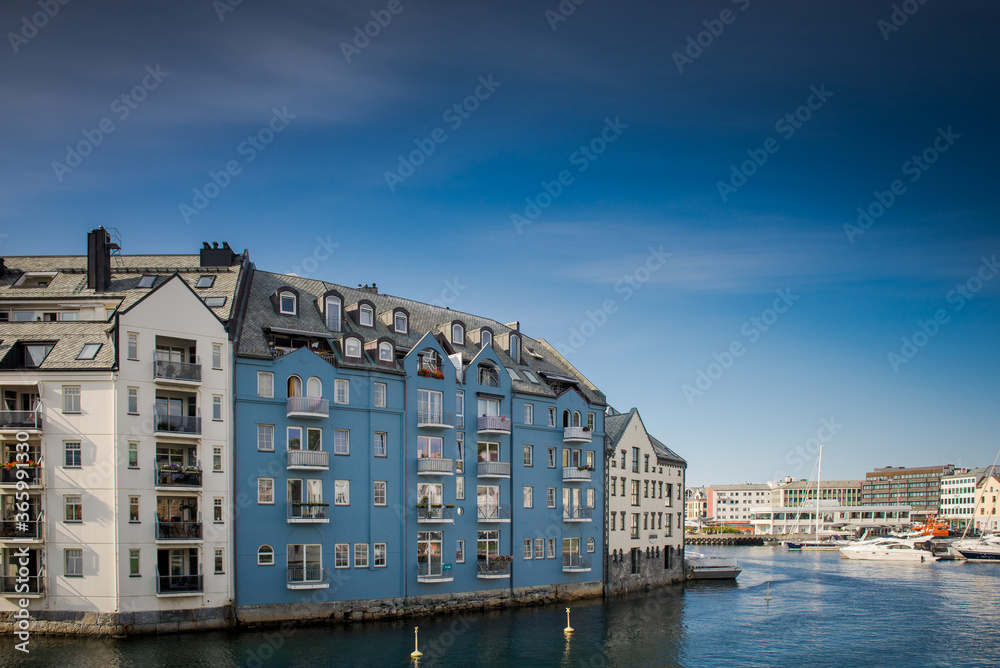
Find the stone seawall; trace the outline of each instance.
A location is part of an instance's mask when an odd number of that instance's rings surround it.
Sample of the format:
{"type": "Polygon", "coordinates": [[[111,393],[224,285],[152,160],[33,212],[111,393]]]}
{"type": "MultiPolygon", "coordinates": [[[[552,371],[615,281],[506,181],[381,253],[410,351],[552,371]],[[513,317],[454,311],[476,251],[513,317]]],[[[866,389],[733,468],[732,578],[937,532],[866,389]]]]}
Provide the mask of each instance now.
{"type": "Polygon", "coordinates": [[[684,581],[683,562],[683,553],[678,551],[671,554],[670,568],[665,568],[665,557],[647,557],[643,554],[638,555],[634,574],[630,553],[625,553],[621,560],[609,559],[607,566],[607,594],[615,594],[680,583],[684,581]]]}
{"type": "MultiPolygon", "coordinates": [[[[102,612],[32,610],[29,630],[30,634],[41,634],[112,637],[205,630],[218,630],[232,627],[235,622],[232,605],[223,607],[139,612],[106,613],[102,612]]],[[[0,635],[14,634],[17,622],[13,618],[14,612],[0,613],[0,635]]]]}

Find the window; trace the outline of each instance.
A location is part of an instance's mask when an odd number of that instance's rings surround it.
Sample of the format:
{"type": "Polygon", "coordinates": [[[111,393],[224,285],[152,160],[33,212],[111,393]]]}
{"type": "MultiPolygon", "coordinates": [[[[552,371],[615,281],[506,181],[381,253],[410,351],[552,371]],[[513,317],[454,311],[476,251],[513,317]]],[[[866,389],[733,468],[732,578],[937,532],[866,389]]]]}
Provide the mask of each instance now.
{"type": "Polygon", "coordinates": [[[547,452],[547,464],[548,468],[556,468],[556,447],[548,447],[547,452]]]}
{"type": "Polygon", "coordinates": [[[152,287],[155,281],[156,277],[155,275],[143,275],[138,283],[137,287],[142,288],[148,288],[152,287]]]}
{"type": "Polygon", "coordinates": [[[520,377],[514,369],[509,367],[505,367],[512,379],[515,380],[520,381],[521,379],[520,377]]]}
{"type": "Polygon", "coordinates": [[[374,481],[373,502],[375,506],[386,506],[387,504],[386,498],[387,494],[387,481],[374,481]]]}
{"type": "Polygon", "coordinates": [[[349,556],[350,550],[350,543],[337,543],[335,546],[335,568],[341,569],[341,568],[350,568],[349,556]]]}
{"type": "Polygon", "coordinates": [[[645,455],[644,456],[644,472],[649,472],[649,455],[647,454],[645,455]]]}
{"type": "Polygon", "coordinates": [[[214,574],[224,574],[224,548],[214,548],[214,574]]]}
{"type": "Polygon", "coordinates": [[[610,511],[610,531],[616,531],[616,521],[617,511],[610,511]]]}
{"type": "Polygon", "coordinates": [[[639,498],[639,480],[631,480],[631,506],[639,506],[640,503],[639,498]]]}
{"type": "Polygon", "coordinates": [[[375,432],[374,435],[373,452],[375,457],[387,457],[387,434],[384,432],[375,432]]]}
{"type": "Polygon", "coordinates": [[[465,563],[465,540],[456,540],[456,563],[465,563]]]}
{"type": "Polygon", "coordinates": [[[533,446],[526,444],[524,447],[523,459],[524,465],[529,467],[533,466],[533,446]]]}
{"type": "Polygon", "coordinates": [[[274,493],[273,489],[274,485],[274,478],[258,478],[258,505],[274,505],[274,493]]]}
{"type": "Polygon", "coordinates": [[[456,345],[464,345],[464,328],[459,324],[452,324],[452,343],[456,345]]]}
{"type": "Polygon", "coordinates": [[[632,451],[632,471],[638,474],[639,470],[639,448],[633,446],[632,451]]]}
{"type": "Polygon", "coordinates": [[[257,446],[259,451],[274,452],[274,425],[257,424],[257,446]]]}
{"type": "Polygon", "coordinates": [[[465,500],[465,481],[464,477],[456,477],[456,500],[465,500]]]}
{"type": "Polygon", "coordinates": [[[138,360],[138,333],[132,332],[127,333],[127,356],[129,360],[138,360]]]}
{"type": "Polygon", "coordinates": [[[533,507],[533,488],[529,486],[525,486],[523,489],[523,502],[524,508],[529,508],[529,509],[533,507]]]}
{"type": "Polygon", "coordinates": [[[268,545],[262,545],[257,552],[257,564],[260,566],[269,566],[274,565],[274,552],[272,547],[268,545]]]}
{"type": "Polygon", "coordinates": [[[443,439],[440,437],[435,437],[417,436],[418,443],[417,454],[417,458],[439,458],[443,457],[443,439]]]}
{"type": "Polygon", "coordinates": [[[127,390],[127,413],[133,415],[137,415],[139,412],[138,406],[139,402],[139,387],[129,387],[127,390]]]}
{"type": "Polygon", "coordinates": [[[137,495],[129,495],[129,523],[140,523],[140,509],[139,511],[140,497],[137,495]]]}
{"type": "Polygon", "coordinates": [[[594,451],[587,451],[586,456],[586,466],[593,468],[594,466],[595,455],[594,451]]]}
{"type": "Polygon", "coordinates": [[[460,390],[456,392],[456,410],[455,414],[456,416],[455,425],[457,429],[464,429],[464,391],[460,390]]]}
{"type": "Polygon", "coordinates": [[[587,541],[587,552],[590,553],[594,553],[595,551],[595,540],[593,537],[589,537],[587,541]]]}
{"type": "Polygon", "coordinates": [[[369,545],[366,543],[354,543],[354,568],[369,568],[369,545]]]}
{"type": "Polygon", "coordinates": [[[345,357],[352,359],[361,359],[361,343],[359,339],[351,337],[346,338],[344,343],[345,351],[345,357]]]}
{"type": "Polygon", "coordinates": [[[621,460],[620,467],[624,470],[626,467],[626,452],[625,450],[621,450],[621,460]]]}
{"type": "Polygon", "coordinates": [[[509,346],[508,353],[511,358],[516,364],[520,364],[520,342],[518,336],[511,334],[509,340],[509,346]]]}
{"type": "Polygon", "coordinates": [[[536,538],[535,541],[535,555],[534,555],[536,559],[543,559],[545,556],[545,538],[536,538]]]}
{"type": "Polygon", "coordinates": [[[296,315],[297,298],[295,294],[290,292],[285,291],[280,293],[279,298],[279,311],[281,314],[296,315]]]}
{"type": "Polygon", "coordinates": [[[138,461],[138,455],[139,443],[134,441],[128,442],[128,468],[139,468],[138,461]]]}
{"type": "Polygon", "coordinates": [[[366,327],[374,327],[374,310],[371,305],[361,304],[359,311],[359,324],[366,327]]]}
{"type": "Polygon", "coordinates": [[[225,305],[227,297],[213,296],[215,297],[206,297],[204,301],[207,307],[220,307],[225,305]]]}
{"type": "Polygon", "coordinates": [[[335,296],[327,296],[325,302],[326,327],[331,331],[336,332],[341,332],[341,314],[342,304],[340,299],[335,296]]]}
{"type": "Polygon", "coordinates": [[[378,568],[386,567],[387,562],[387,547],[386,543],[375,543],[373,551],[373,567],[378,568]]]}
{"type": "Polygon", "coordinates": [[[555,558],[556,548],[556,538],[547,538],[547,558],[555,558]]]}
{"type": "Polygon", "coordinates": [[[223,450],[222,446],[213,446],[213,471],[217,472],[221,472],[223,470],[222,466],[223,460],[223,450]]]}
{"type": "Polygon", "coordinates": [[[212,400],[212,415],[214,421],[222,421],[222,401],[223,397],[220,395],[213,395],[212,400]]]}
{"type": "Polygon", "coordinates": [[[645,498],[649,498],[649,480],[644,480],[644,492],[643,497],[645,498]]]}
{"type": "Polygon", "coordinates": [[[386,408],[386,383],[376,382],[374,384],[374,403],[375,407],[386,408]]]}
{"type": "Polygon", "coordinates": [[[349,455],[349,430],[336,429],[334,432],[334,455],[349,455]]]}
{"type": "Polygon", "coordinates": [[[610,481],[610,496],[616,496],[617,484],[617,476],[611,476],[610,481]]]}
{"type": "Polygon", "coordinates": [[[595,426],[596,422],[595,413],[591,412],[588,415],[588,426],[590,431],[593,432],[595,431],[595,426]]]}
{"type": "Polygon", "coordinates": [[[395,357],[393,344],[389,342],[383,342],[379,344],[379,362],[385,362],[392,363],[395,357]]]}
{"type": "Polygon", "coordinates": [[[64,495],[64,522],[82,522],[82,495],[64,495]]]}
{"type": "Polygon", "coordinates": [[[292,426],[286,428],[286,450],[298,450],[302,449],[302,435],[303,427],[292,426]]]}
{"type": "Polygon", "coordinates": [[[196,284],[196,288],[210,288],[214,286],[215,276],[200,276],[196,284]]]}
{"type": "Polygon", "coordinates": [[[556,508],[556,489],[553,487],[549,487],[547,490],[547,508],[556,508]]]}
{"type": "Polygon", "coordinates": [[[492,344],[492,333],[488,330],[483,329],[480,333],[481,338],[480,343],[481,349],[492,344]]]}
{"type": "Polygon", "coordinates": [[[639,539],[639,513],[632,513],[631,515],[630,534],[631,539],[639,539]]]}
{"type": "Polygon", "coordinates": [[[539,380],[536,377],[531,371],[527,370],[522,370],[524,374],[529,380],[532,384],[539,384],[539,380]]]}
{"type": "Polygon", "coordinates": [[[64,466],[67,467],[79,468],[82,464],[81,459],[81,442],[64,442],[64,466]]]}
{"type": "Polygon", "coordinates": [[[273,398],[274,394],[273,384],[274,378],[274,374],[271,372],[258,371],[258,389],[257,391],[258,397],[267,398],[273,398]]]}
{"type": "Polygon", "coordinates": [[[533,425],[533,404],[527,403],[524,406],[524,425],[533,425]]]}
{"type": "Polygon", "coordinates": [[[499,387],[499,377],[498,370],[490,364],[480,364],[478,367],[478,384],[483,386],[492,387],[499,387]]]}
{"type": "Polygon", "coordinates": [[[533,553],[533,543],[532,539],[524,539],[523,544],[523,559],[528,560],[532,559],[533,553]]]}
{"type": "Polygon", "coordinates": [[[408,317],[406,313],[400,312],[396,312],[394,315],[394,328],[395,332],[403,334],[408,334],[408,317]]]}
{"type": "Polygon", "coordinates": [[[212,343],[212,363],[213,369],[222,369],[222,344],[212,343]]]}
{"type": "Polygon", "coordinates": [[[64,575],[67,577],[82,577],[83,573],[83,564],[82,549],[66,549],[64,552],[64,575]]]}
{"type": "Polygon", "coordinates": [[[589,488],[586,495],[587,501],[587,507],[591,508],[595,508],[595,491],[593,488],[589,488]]]}
{"type": "Polygon", "coordinates": [[[548,407],[548,427],[556,427],[556,411],[555,407],[548,407]]]}
{"type": "Polygon", "coordinates": [[[464,433],[456,433],[456,443],[458,455],[455,466],[456,468],[456,473],[464,473],[464,433]]]}
{"type": "Polygon", "coordinates": [[[335,379],[335,403],[344,405],[349,404],[349,381],[345,379],[335,379]]]}
{"type": "Polygon", "coordinates": [[[89,343],[84,345],[77,357],[76,360],[94,360],[102,345],[102,344],[89,343]]]}
{"type": "Polygon", "coordinates": [[[335,505],[349,505],[350,487],[350,480],[335,480],[335,505]]]}
{"type": "Polygon", "coordinates": [[[81,413],[81,390],[80,386],[63,386],[63,413],[81,413]]]}
{"type": "Polygon", "coordinates": [[[129,577],[140,577],[140,549],[129,549],[129,577]]]}

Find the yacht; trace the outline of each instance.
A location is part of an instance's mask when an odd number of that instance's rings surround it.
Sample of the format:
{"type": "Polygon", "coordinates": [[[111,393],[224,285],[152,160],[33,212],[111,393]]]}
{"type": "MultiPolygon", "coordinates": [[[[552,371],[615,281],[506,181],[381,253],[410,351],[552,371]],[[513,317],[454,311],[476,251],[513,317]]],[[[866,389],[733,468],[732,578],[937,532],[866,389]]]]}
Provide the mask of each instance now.
{"type": "Polygon", "coordinates": [[[1000,562],[1000,535],[989,535],[981,538],[965,539],[952,543],[951,547],[959,552],[962,556],[971,561],[996,561],[1000,562]]]}
{"type": "Polygon", "coordinates": [[[930,536],[913,539],[907,539],[884,536],[874,539],[858,541],[840,549],[842,558],[868,560],[902,561],[923,562],[937,561],[939,557],[935,556],[929,549],[930,536]]]}
{"type": "Polygon", "coordinates": [[[684,560],[685,579],[705,580],[735,579],[742,571],[734,558],[715,556],[709,556],[695,552],[686,552],[684,560]]]}

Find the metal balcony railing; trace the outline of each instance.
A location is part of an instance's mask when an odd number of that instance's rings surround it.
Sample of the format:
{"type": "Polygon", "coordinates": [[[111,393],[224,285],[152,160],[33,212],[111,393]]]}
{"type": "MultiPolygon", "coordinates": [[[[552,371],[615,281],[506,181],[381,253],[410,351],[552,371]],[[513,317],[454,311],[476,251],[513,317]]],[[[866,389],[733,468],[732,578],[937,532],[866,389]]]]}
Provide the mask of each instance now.
{"type": "Polygon", "coordinates": [[[329,584],[329,568],[318,565],[307,565],[305,566],[293,566],[287,567],[286,574],[286,582],[288,586],[301,585],[312,585],[316,586],[329,584]]]}
{"type": "Polygon", "coordinates": [[[35,519],[22,522],[11,520],[6,520],[0,521],[0,539],[9,540],[22,540],[39,539],[41,536],[41,519],[35,519]]]}
{"type": "Polygon", "coordinates": [[[494,506],[488,505],[486,506],[478,506],[477,509],[478,520],[482,522],[509,522],[511,517],[510,510],[510,505],[498,505],[494,506]]]}
{"type": "Polygon", "coordinates": [[[154,470],[154,485],[156,486],[200,487],[202,484],[202,470],[200,466],[189,466],[158,464],[154,470]]]}
{"type": "Polygon", "coordinates": [[[0,576],[0,594],[20,594],[18,595],[31,594],[38,595],[43,593],[43,589],[44,579],[42,575],[29,575],[27,576],[0,576]]]}
{"type": "Polygon", "coordinates": [[[454,521],[454,509],[442,506],[417,504],[416,508],[416,512],[418,523],[429,523],[444,522],[449,523],[454,521]]]}
{"type": "Polygon", "coordinates": [[[309,522],[312,521],[323,521],[329,519],[329,503],[323,502],[289,502],[287,508],[287,519],[293,521],[309,522]]]}
{"type": "Polygon", "coordinates": [[[564,572],[583,572],[591,570],[589,561],[584,557],[577,553],[568,553],[563,555],[563,563],[562,567],[564,572]]]}
{"type": "Polygon", "coordinates": [[[418,475],[452,475],[454,471],[454,460],[449,458],[435,457],[419,457],[417,460],[417,471],[418,475]]]}
{"type": "Polygon", "coordinates": [[[161,360],[154,360],[154,379],[170,380],[190,382],[200,382],[202,379],[201,364],[161,360]]]}
{"type": "Polygon", "coordinates": [[[197,435],[201,435],[201,417],[197,416],[175,415],[163,414],[154,409],[154,431],[158,432],[177,433],[197,435]]]}
{"type": "Polygon", "coordinates": [[[418,409],[417,427],[429,427],[450,428],[454,426],[454,414],[443,410],[427,409],[418,409]]]}
{"type": "Polygon", "coordinates": [[[430,563],[417,561],[417,578],[418,582],[451,582],[453,578],[450,568],[451,564],[446,564],[439,562],[430,563]],[[445,565],[449,566],[449,569],[445,569],[445,565]]]}
{"type": "Polygon", "coordinates": [[[564,442],[591,442],[592,438],[592,433],[588,428],[584,427],[570,426],[564,428],[564,442]]]}
{"type": "Polygon", "coordinates": [[[204,589],[203,582],[203,575],[199,574],[183,575],[162,575],[156,574],[156,594],[202,593],[204,589]]]}
{"type": "Polygon", "coordinates": [[[156,540],[194,541],[202,539],[202,522],[168,522],[157,520],[156,525],[156,540]]]}
{"type": "Polygon", "coordinates": [[[485,432],[494,432],[509,433],[511,430],[511,421],[509,417],[503,416],[483,416],[478,418],[478,431],[485,432]]]}
{"type": "Polygon", "coordinates": [[[320,450],[288,450],[286,453],[286,468],[291,469],[299,468],[310,469],[329,469],[329,452],[320,450]]]}
{"type": "Polygon", "coordinates": [[[0,428],[9,429],[41,429],[42,423],[40,409],[29,411],[20,411],[0,410],[0,428]]]}
{"type": "Polygon", "coordinates": [[[575,466],[571,466],[569,467],[564,467],[563,470],[562,477],[564,482],[590,482],[592,471],[586,468],[581,469],[575,466]]]}
{"type": "Polygon", "coordinates": [[[563,517],[564,521],[592,521],[593,509],[588,507],[576,507],[574,508],[564,508],[563,517]]]}
{"type": "Polygon", "coordinates": [[[477,561],[477,577],[484,578],[497,578],[508,577],[510,574],[511,561],[506,560],[488,559],[483,558],[477,561]]]}
{"type": "Polygon", "coordinates": [[[286,417],[295,416],[320,417],[325,418],[329,417],[329,400],[322,397],[298,396],[294,396],[287,399],[286,410],[286,417]]]}
{"type": "Polygon", "coordinates": [[[6,466],[0,466],[0,483],[11,485],[22,481],[29,486],[36,486],[40,484],[40,467],[36,466],[20,467],[14,466],[8,469],[6,466]]]}
{"type": "Polygon", "coordinates": [[[489,461],[480,461],[477,465],[477,471],[478,477],[510,477],[511,471],[511,465],[509,462],[489,461]]]}

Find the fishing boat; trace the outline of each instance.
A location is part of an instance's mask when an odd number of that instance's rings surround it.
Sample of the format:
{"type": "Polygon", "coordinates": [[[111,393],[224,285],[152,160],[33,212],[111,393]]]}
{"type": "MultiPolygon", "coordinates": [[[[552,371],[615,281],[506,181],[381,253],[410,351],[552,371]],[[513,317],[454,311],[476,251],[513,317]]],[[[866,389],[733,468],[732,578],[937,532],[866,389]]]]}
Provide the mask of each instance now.
{"type": "Polygon", "coordinates": [[[840,548],[842,558],[862,560],[926,562],[936,561],[940,558],[931,552],[929,546],[930,536],[911,539],[907,539],[885,536],[872,539],[854,542],[845,547],[840,548]]]}
{"type": "Polygon", "coordinates": [[[686,552],[684,560],[685,578],[691,580],[727,580],[736,579],[743,569],[738,566],[736,559],[727,557],[711,556],[695,552],[686,552]]]}

